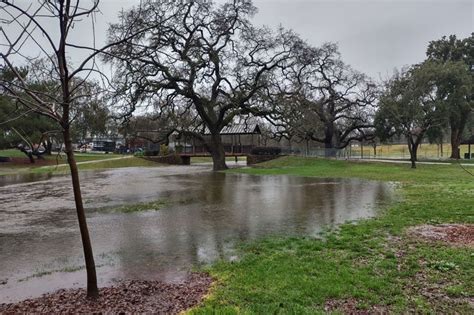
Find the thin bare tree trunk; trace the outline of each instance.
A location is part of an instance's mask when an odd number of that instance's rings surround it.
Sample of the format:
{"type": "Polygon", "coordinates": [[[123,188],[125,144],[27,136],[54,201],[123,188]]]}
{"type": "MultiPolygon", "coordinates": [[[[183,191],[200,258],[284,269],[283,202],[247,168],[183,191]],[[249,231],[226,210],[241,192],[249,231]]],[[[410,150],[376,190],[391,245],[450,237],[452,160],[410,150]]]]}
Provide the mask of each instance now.
{"type": "Polygon", "coordinates": [[[82,199],[79,176],[77,165],[75,160],[69,128],[67,127],[63,132],[65,146],[68,162],[70,169],[72,181],[74,196],[79,226],[83,247],[87,276],[87,296],[90,298],[97,298],[99,294],[97,283],[96,271],[91,242],[90,238],[84,209],[82,199]]]}

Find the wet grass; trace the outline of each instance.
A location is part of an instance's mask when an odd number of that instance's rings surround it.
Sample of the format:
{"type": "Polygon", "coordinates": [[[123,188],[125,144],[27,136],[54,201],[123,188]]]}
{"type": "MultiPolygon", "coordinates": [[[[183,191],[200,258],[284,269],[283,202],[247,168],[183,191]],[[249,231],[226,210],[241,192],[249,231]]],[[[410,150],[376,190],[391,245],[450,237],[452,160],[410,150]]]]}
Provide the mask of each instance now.
{"type": "MultiPolygon", "coordinates": [[[[443,156],[442,158],[439,146],[435,144],[424,143],[420,145],[418,152],[418,157],[425,160],[428,159],[447,159],[451,154],[451,147],[449,143],[445,143],[443,146],[443,156]]],[[[377,155],[378,157],[385,158],[395,157],[397,158],[404,157],[408,159],[409,155],[408,146],[405,144],[385,144],[383,145],[378,145],[376,149],[377,155]]],[[[364,145],[363,150],[363,156],[374,156],[373,147],[368,145],[364,145]]],[[[361,152],[360,146],[351,148],[352,156],[360,156],[361,152]]],[[[460,153],[462,157],[468,152],[468,145],[460,145],[460,153]]]]}
{"type": "MultiPolygon", "coordinates": [[[[91,170],[110,169],[116,168],[135,167],[146,167],[161,166],[161,164],[151,161],[136,157],[126,157],[122,158],[118,158],[111,160],[98,161],[93,163],[82,164],[78,164],[78,169],[81,171],[91,170]]],[[[69,173],[69,165],[60,165],[58,166],[51,166],[32,169],[31,168],[30,172],[35,173],[46,173],[61,174],[65,174],[69,173]]]]}
{"type": "Polygon", "coordinates": [[[157,211],[161,209],[167,205],[167,201],[163,200],[157,200],[151,202],[131,204],[129,205],[125,205],[117,207],[106,207],[97,209],[96,211],[100,212],[119,213],[130,213],[148,211],[157,211]]]}
{"type": "MultiPolygon", "coordinates": [[[[4,163],[0,163],[0,175],[24,174],[27,173],[68,173],[67,159],[64,153],[58,154],[54,153],[51,155],[46,155],[42,157],[46,160],[47,166],[44,165],[44,162],[36,164],[23,163],[19,164],[4,163]]],[[[109,154],[77,153],[76,152],[75,157],[77,163],[97,161],[97,165],[94,164],[90,166],[83,165],[78,167],[81,169],[107,168],[114,167],[114,163],[107,163],[107,161],[100,162],[98,161],[123,157],[122,155],[109,154]]],[[[23,158],[27,162],[27,158],[21,151],[14,149],[10,149],[8,150],[0,150],[0,156],[19,158],[23,158]]],[[[125,163],[115,162],[120,167],[125,163]]],[[[140,164],[133,161],[134,164],[140,164]]]]}
{"type": "Polygon", "coordinates": [[[141,158],[137,157],[131,157],[129,158],[119,159],[106,161],[96,162],[98,163],[82,164],[78,165],[80,171],[81,170],[105,169],[112,168],[136,167],[144,167],[161,166],[161,164],[141,158]]]}
{"type": "MultiPolygon", "coordinates": [[[[90,153],[76,153],[75,155],[77,162],[107,159],[120,156],[122,155],[112,154],[90,153]]],[[[4,150],[0,150],[0,156],[7,157],[16,157],[23,158],[27,159],[27,156],[22,152],[17,149],[8,149],[4,150]]],[[[53,154],[49,155],[42,155],[47,160],[59,161],[59,163],[67,163],[66,155],[63,153],[58,154],[53,152],[53,154]]]]}
{"type": "Polygon", "coordinates": [[[5,157],[26,157],[26,155],[19,150],[17,149],[3,149],[5,150],[0,150],[0,156],[5,157]]]}
{"type": "MultiPolygon", "coordinates": [[[[343,178],[354,177],[366,179],[399,182],[398,189],[401,199],[384,209],[379,217],[354,224],[342,225],[336,230],[326,232],[323,239],[307,237],[272,237],[242,245],[239,250],[241,259],[235,262],[221,261],[206,269],[218,281],[202,307],[192,310],[193,314],[225,313],[280,314],[311,314],[326,313],[325,307],[328,302],[356,300],[356,310],[366,310],[370,312],[379,309],[395,313],[449,313],[472,314],[473,309],[469,302],[474,300],[474,252],[472,248],[462,247],[452,247],[439,243],[430,243],[408,236],[405,232],[407,227],[422,224],[455,223],[474,223],[474,178],[456,165],[421,165],[414,171],[409,165],[367,163],[287,157],[261,164],[258,168],[230,170],[236,172],[264,175],[287,175],[343,178]]],[[[342,306],[340,312],[349,311],[342,306]]]]}
{"type": "MultiPolygon", "coordinates": [[[[191,163],[212,163],[212,158],[210,157],[192,157],[191,159],[191,163]]],[[[226,162],[228,163],[235,162],[235,157],[226,157],[226,162]]],[[[237,157],[239,162],[244,162],[246,161],[246,157],[242,156],[238,156],[240,157],[237,157]]]]}

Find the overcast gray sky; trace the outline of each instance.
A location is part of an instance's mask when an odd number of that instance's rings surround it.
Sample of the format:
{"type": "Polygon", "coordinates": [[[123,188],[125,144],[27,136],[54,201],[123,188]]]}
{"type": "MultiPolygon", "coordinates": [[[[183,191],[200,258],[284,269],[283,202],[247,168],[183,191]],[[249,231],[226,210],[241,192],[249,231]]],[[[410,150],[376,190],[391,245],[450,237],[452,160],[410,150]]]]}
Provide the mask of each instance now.
{"type": "MultiPolygon", "coordinates": [[[[338,42],[344,61],[356,69],[366,73],[375,79],[384,78],[392,74],[393,70],[402,66],[420,62],[425,59],[425,52],[429,41],[441,38],[444,35],[456,34],[459,38],[466,38],[474,29],[474,0],[328,0],[254,0],[254,4],[259,10],[253,21],[257,25],[263,24],[275,27],[280,24],[295,31],[315,47],[327,41],[338,42]]],[[[108,23],[116,22],[119,11],[139,3],[139,0],[101,0],[100,7],[102,14],[97,15],[96,30],[97,47],[105,42],[108,23]]],[[[91,45],[92,28],[90,23],[82,23],[74,32],[74,42],[91,45]]],[[[27,0],[18,0],[18,3],[27,3],[27,0]]],[[[33,46],[30,50],[34,52],[37,48],[33,46]]]]}
{"type": "MultiPolygon", "coordinates": [[[[355,68],[370,75],[376,79],[380,76],[384,77],[391,74],[394,68],[420,62],[425,58],[425,52],[429,41],[438,39],[445,35],[455,34],[462,38],[469,36],[474,29],[474,1],[462,0],[309,0],[254,0],[254,5],[260,10],[254,19],[254,23],[275,26],[281,24],[285,27],[293,29],[311,44],[317,46],[329,41],[338,43],[344,60],[355,68]]],[[[97,30],[99,40],[103,39],[107,21],[114,21],[121,8],[132,6],[138,0],[102,0],[101,4],[103,15],[97,30]]]]}

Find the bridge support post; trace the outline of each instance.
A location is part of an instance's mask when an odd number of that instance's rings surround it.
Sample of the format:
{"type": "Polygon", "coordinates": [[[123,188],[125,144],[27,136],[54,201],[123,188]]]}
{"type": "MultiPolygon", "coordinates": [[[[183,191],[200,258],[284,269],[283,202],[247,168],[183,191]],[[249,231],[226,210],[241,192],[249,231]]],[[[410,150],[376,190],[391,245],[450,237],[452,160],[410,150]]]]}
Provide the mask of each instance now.
{"type": "Polygon", "coordinates": [[[191,157],[189,156],[181,156],[182,165],[190,165],[191,157]]]}

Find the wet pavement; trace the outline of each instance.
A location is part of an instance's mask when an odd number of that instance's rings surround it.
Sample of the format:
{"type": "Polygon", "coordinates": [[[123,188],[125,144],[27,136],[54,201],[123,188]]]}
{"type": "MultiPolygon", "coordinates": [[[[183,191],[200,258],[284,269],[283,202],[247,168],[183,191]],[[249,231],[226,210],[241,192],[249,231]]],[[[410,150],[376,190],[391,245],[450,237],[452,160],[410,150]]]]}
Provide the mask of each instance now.
{"type": "MultiPolygon", "coordinates": [[[[155,279],[169,281],[178,280],[194,266],[211,263],[217,259],[239,259],[235,247],[239,242],[269,235],[305,235],[316,236],[325,227],[376,215],[377,207],[393,198],[393,186],[387,183],[352,179],[321,179],[285,176],[256,176],[241,174],[211,173],[208,165],[183,167],[127,168],[81,173],[83,193],[98,271],[99,285],[105,285],[117,279],[155,279]],[[155,201],[166,200],[165,208],[159,210],[133,213],[99,212],[98,208],[155,201]]],[[[69,176],[26,175],[11,177],[0,176],[0,303],[15,301],[59,289],[85,286],[82,252],[69,176]]]]}

